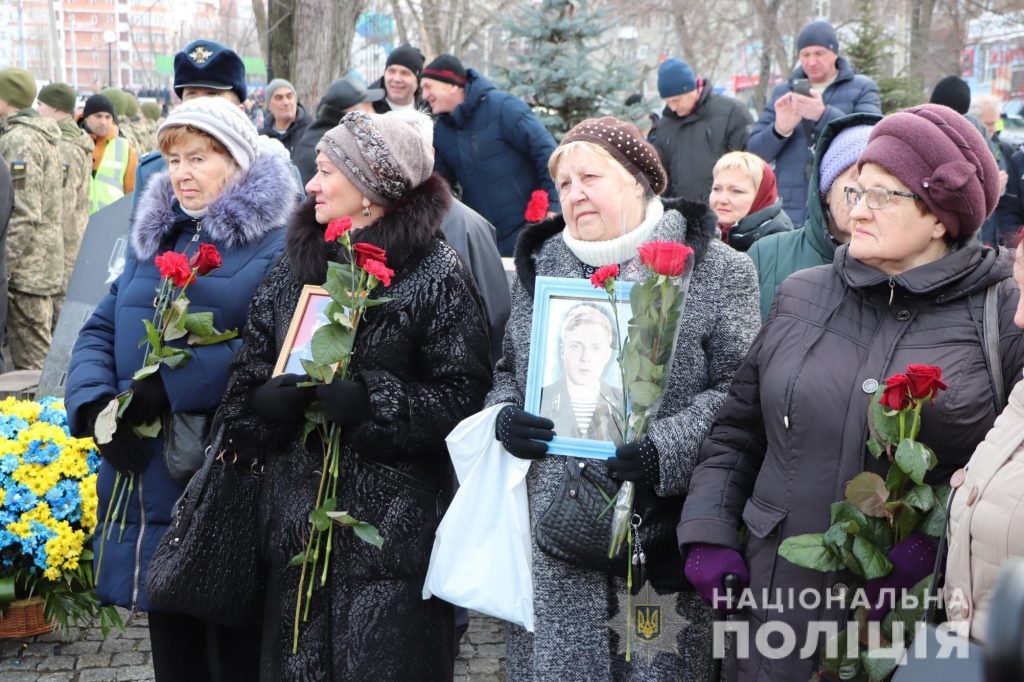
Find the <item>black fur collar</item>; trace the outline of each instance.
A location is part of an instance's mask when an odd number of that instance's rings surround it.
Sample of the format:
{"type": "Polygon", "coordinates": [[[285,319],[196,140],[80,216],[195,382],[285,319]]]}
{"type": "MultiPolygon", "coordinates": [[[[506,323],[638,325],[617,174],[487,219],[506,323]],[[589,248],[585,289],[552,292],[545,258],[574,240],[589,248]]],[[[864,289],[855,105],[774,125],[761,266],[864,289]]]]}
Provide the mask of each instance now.
{"type": "MultiPolygon", "coordinates": [[[[440,176],[434,174],[420,186],[410,191],[405,198],[374,223],[352,234],[352,241],[372,244],[386,250],[389,267],[396,270],[410,257],[430,244],[434,238],[443,238],[441,226],[452,202],[450,188],[440,176]]],[[[315,221],[315,200],[311,197],[301,203],[290,221],[286,238],[286,252],[292,269],[302,284],[320,284],[325,281],[328,260],[341,260],[343,256],[336,244],[324,242],[324,226],[315,221]]]]}
{"type": "MultiPolygon", "coordinates": [[[[682,198],[663,198],[661,200],[666,211],[675,210],[682,214],[686,225],[686,244],[694,249],[694,265],[698,264],[703,258],[717,230],[717,217],[707,203],[690,201],[682,198]]],[[[561,214],[545,221],[530,225],[520,232],[514,252],[514,262],[517,275],[527,290],[532,293],[536,276],[535,262],[533,256],[546,241],[553,236],[561,233],[565,226],[565,222],[561,214]]]]}

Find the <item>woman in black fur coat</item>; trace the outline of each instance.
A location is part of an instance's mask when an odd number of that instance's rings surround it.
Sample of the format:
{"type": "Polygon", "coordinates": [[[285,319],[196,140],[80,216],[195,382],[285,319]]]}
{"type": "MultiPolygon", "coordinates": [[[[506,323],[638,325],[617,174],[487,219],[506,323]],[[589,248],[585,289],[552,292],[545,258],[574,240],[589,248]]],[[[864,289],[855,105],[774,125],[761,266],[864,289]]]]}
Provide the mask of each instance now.
{"type": "Polygon", "coordinates": [[[286,254],[270,272],[253,298],[242,347],[234,360],[223,407],[228,436],[241,455],[260,459],[266,471],[259,513],[261,549],[268,575],[261,667],[261,680],[319,680],[450,679],[454,673],[453,607],[436,599],[422,600],[421,592],[437,526],[450,498],[454,478],[443,439],[460,420],[480,410],[491,381],[487,328],[473,280],[452,248],[443,241],[440,225],[451,200],[447,184],[432,172],[432,153],[408,125],[379,116],[352,112],[317,145],[317,172],[306,188],[311,195],[293,217],[286,238],[286,254]],[[324,283],[328,261],[345,258],[345,251],[323,239],[327,222],[347,216],[353,220],[352,242],[369,242],[386,250],[388,266],[395,271],[390,288],[377,287],[371,295],[390,299],[385,305],[368,309],[358,329],[350,377],[316,389],[295,387],[303,378],[293,375],[271,377],[303,285],[324,283]],[[292,631],[301,569],[289,560],[305,550],[323,457],[322,444],[314,432],[303,445],[304,408],[316,398],[325,414],[345,428],[337,508],[377,527],[384,541],[382,550],[364,542],[347,529],[335,533],[327,586],[315,588],[308,620],[300,625],[298,654],[292,655],[292,631]]]}

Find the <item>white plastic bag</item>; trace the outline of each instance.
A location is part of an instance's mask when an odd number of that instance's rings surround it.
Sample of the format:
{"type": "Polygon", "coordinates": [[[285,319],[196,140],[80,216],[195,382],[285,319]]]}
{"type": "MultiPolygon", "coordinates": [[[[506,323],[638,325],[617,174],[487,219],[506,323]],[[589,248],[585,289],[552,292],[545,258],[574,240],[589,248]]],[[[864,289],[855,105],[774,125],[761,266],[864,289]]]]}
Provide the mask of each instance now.
{"type": "Polygon", "coordinates": [[[531,543],[526,483],[525,478],[531,462],[510,456],[495,438],[495,422],[503,404],[491,407],[462,421],[445,439],[460,483],[460,487],[437,530],[423,592],[424,599],[435,596],[451,603],[520,625],[532,632],[534,628],[531,543]]]}

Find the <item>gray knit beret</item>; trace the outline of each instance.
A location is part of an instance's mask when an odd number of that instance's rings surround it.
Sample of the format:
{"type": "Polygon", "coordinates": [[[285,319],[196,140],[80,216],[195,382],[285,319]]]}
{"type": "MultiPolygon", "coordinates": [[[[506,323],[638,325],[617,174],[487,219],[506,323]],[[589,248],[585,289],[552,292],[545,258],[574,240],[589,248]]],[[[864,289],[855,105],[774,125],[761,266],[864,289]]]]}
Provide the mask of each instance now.
{"type": "Polygon", "coordinates": [[[211,97],[202,97],[183,103],[171,112],[165,121],[158,129],[158,137],[166,129],[183,126],[191,126],[207,133],[223,144],[242,170],[248,170],[258,155],[258,132],[250,120],[238,106],[223,98],[211,97]]]}
{"type": "Polygon", "coordinates": [[[367,199],[381,206],[390,207],[403,197],[407,191],[420,185],[430,177],[433,169],[433,154],[415,130],[402,121],[381,115],[350,112],[343,117],[340,124],[326,133],[316,147],[316,151],[325,154],[367,199]]]}

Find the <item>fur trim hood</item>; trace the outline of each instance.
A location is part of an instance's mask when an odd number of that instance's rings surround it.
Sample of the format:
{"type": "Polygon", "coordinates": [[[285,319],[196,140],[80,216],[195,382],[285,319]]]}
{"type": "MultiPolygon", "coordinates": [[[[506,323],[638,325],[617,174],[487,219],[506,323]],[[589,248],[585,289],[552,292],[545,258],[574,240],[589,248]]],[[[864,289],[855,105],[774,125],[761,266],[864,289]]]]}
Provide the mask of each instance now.
{"type": "MultiPolygon", "coordinates": [[[[717,217],[706,203],[691,201],[680,198],[666,198],[661,198],[666,214],[670,211],[676,211],[681,215],[685,226],[685,244],[694,249],[694,264],[699,263],[705,255],[712,240],[716,239],[717,227],[717,217]]],[[[550,219],[526,227],[521,232],[514,251],[514,262],[517,276],[531,296],[534,290],[536,271],[535,255],[546,241],[562,232],[565,227],[565,220],[561,214],[550,219]]]]}
{"type": "MultiPolygon", "coordinates": [[[[283,226],[294,209],[299,193],[297,178],[289,160],[273,155],[264,155],[257,158],[249,169],[240,173],[209,206],[202,228],[212,241],[229,250],[257,241],[273,230],[283,226]]],[[[152,178],[139,201],[131,235],[132,250],[139,260],[148,260],[157,254],[163,242],[183,216],[173,191],[168,171],[164,170],[152,178]]]]}
{"type": "MultiPolygon", "coordinates": [[[[405,197],[374,223],[352,233],[352,242],[372,244],[386,250],[388,267],[397,270],[411,256],[425,248],[435,238],[444,239],[441,225],[451,206],[452,196],[448,183],[435,173],[419,186],[407,193],[405,197]]],[[[326,280],[327,261],[344,259],[337,244],[324,242],[325,226],[315,221],[315,200],[311,197],[303,201],[289,223],[286,239],[286,253],[292,269],[298,280],[304,284],[321,284],[326,280]]]]}

